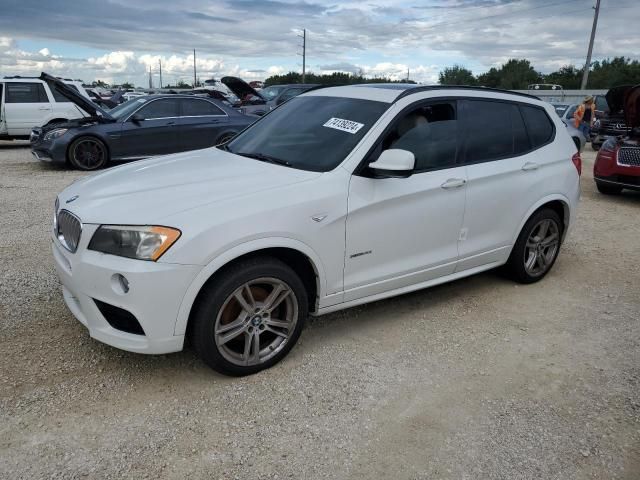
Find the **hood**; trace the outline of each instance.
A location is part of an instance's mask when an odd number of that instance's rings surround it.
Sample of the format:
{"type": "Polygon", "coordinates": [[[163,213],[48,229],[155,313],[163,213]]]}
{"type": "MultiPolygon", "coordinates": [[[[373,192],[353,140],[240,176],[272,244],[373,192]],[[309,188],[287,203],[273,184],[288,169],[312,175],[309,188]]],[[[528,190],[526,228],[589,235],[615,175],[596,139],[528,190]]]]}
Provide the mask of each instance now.
{"type": "MultiPolygon", "coordinates": [[[[84,223],[103,224],[131,224],[135,225],[162,224],[162,220],[185,211],[211,204],[220,205],[220,208],[230,208],[223,203],[231,201],[237,202],[265,191],[275,189],[317,177],[322,173],[304,171],[258,161],[214,148],[187,152],[135,162],[86,177],[70,185],[59,195],[60,205],[78,215],[84,223]],[[65,203],[74,196],[78,197],[67,208],[65,203]]],[[[171,226],[182,228],[173,217],[171,226]]]]}
{"type": "Polygon", "coordinates": [[[60,80],[44,72],[42,72],[39,78],[47,83],[50,89],[57,91],[83,110],[87,112],[92,117],[101,117],[111,121],[115,121],[110,115],[96,104],[80,94],[60,80]]]}
{"type": "Polygon", "coordinates": [[[612,88],[608,90],[605,96],[606,101],[609,108],[609,116],[620,112],[624,107],[624,99],[626,94],[628,90],[633,87],[630,85],[620,85],[612,88]]]}
{"type": "Polygon", "coordinates": [[[249,84],[245,82],[241,79],[237,77],[232,77],[229,76],[221,78],[221,82],[231,90],[237,96],[242,100],[248,95],[252,95],[262,99],[262,96],[253,88],[249,84]]]}
{"type": "Polygon", "coordinates": [[[624,112],[626,125],[632,129],[640,127],[640,84],[629,89],[625,96],[624,112]]]}

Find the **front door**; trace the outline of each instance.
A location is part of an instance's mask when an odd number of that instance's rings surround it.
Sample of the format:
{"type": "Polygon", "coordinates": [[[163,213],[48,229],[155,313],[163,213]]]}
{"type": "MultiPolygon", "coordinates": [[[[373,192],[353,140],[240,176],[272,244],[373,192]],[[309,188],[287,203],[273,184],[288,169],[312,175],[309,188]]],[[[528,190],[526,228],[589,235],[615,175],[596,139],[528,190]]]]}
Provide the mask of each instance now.
{"type": "Polygon", "coordinates": [[[162,98],[149,101],[134,114],[142,118],[142,120],[135,121],[130,118],[123,123],[118,144],[116,156],[121,159],[146,157],[174,153],[180,151],[179,136],[177,125],[179,117],[178,100],[173,98],[162,98]]]}
{"type": "MultiPolygon", "coordinates": [[[[425,282],[454,272],[458,256],[458,244],[464,212],[466,186],[465,167],[457,164],[458,147],[458,126],[455,100],[421,105],[399,114],[399,118],[385,134],[374,152],[392,148],[411,151],[417,160],[414,173],[407,178],[378,178],[366,169],[352,177],[349,191],[344,282],[346,302],[425,282]]],[[[374,153],[365,161],[370,164],[378,155],[374,153]]]]}

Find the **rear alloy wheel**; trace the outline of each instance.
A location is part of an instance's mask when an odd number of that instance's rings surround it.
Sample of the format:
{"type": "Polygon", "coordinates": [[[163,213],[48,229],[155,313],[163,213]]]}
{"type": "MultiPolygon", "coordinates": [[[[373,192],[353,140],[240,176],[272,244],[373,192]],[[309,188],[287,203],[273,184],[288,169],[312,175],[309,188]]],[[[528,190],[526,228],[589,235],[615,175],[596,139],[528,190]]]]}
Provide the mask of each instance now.
{"type": "Polygon", "coordinates": [[[616,185],[612,185],[599,182],[596,182],[596,186],[599,192],[606,195],[617,195],[621,193],[623,189],[622,187],[616,185]]]}
{"type": "Polygon", "coordinates": [[[106,145],[100,140],[94,137],[81,137],[72,143],[69,150],[69,162],[76,168],[86,171],[90,171],[99,169],[105,167],[109,160],[106,145]]]}
{"type": "Polygon", "coordinates": [[[264,257],[245,261],[230,268],[203,291],[194,320],[192,339],[197,352],[208,365],[220,373],[237,376],[248,375],[270,367],[286,356],[297,340],[308,312],[306,291],[302,282],[292,269],[278,260],[264,257]]]}
{"type": "Polygon", "coordinates": [[[512,277],[520,283],[533,283],[543,278],[549,271],[555,262],[560,249],[562,234],[562,221],[556,212],[550,209],[542,209],[534,214],[527,222],[523,228],[513,249],[507,265],[512,277]]]}

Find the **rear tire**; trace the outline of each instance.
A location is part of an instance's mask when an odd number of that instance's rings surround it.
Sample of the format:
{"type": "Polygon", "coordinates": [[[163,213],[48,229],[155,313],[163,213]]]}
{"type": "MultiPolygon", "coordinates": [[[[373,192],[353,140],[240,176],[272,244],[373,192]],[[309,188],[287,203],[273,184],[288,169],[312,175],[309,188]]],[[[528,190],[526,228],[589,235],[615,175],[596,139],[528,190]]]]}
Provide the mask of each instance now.
{"type": "Polygon", "coordinates": [[[618,195],[622,192],[623,188],[619,186],[606,184],[600,182],[596,182],[596,186],[599,192],[606,195],[618,195]]]}
{"type": "Polygon", "coordinates": [[[291,268],[279,260],[269,257],[255,257],[240,262],[228,268],[204,287],[199,297],[190,331],[192,343],[197,353],[208,366],[224,375],[241,376],[252,374],[273,366],[285,357],[298,340],[308,313],[307,293],[302,281],[291,268]]]}
{"type": "Polygon", "coordinates": [[[514,246],[506,266],[510,277],[519,283],[528,284],[541,280],[549,272],[556,260],[560,249],[563,227],[562,220],[556,212],[549,208],[543,208],[533,214],[525,224],[514,246]]]}
{"type": "Polygon", "coordinates": [[[68,158],[71,165],[76,168],[85,171],[90,171],[97,170],[106,166],[109,160],[109,153],[105,144],[99,139],[95,137],[81,137],[73,141],[69,148],[68,154],[68,158]]]}
{"type": "Polygon", "coordinates": [[[215,144],[216,146],[221,145],[226,143],[235,137],[238,134],[235,132],[228,132],[224,134],[223,134],[216,140],[215,144]]]}

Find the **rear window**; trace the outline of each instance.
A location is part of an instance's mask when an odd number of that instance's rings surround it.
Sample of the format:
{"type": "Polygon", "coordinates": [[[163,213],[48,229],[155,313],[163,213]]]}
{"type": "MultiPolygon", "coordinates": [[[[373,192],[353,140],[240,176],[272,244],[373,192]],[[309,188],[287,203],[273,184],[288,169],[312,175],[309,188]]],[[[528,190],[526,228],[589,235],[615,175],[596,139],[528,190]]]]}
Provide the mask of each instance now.
{"type": "Polygon", "coordinates": [[[537,148],[544,145],[550,141],[554,132],[553,124],[543,109],[536,107],[522,105],[520,108],[525,121],[526,125],[533,148],[537,148]]]}
{"type": "Polygon", "coordinates": [[[43,84],[35,82],[7,82],[6,86],[5,103],[48,103],[48,99],[43,84]]]}

